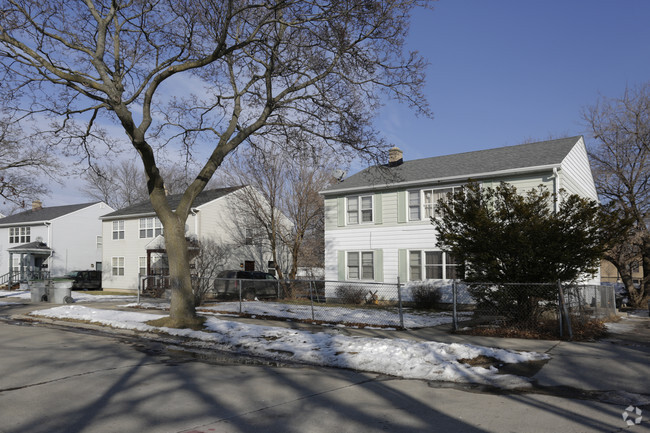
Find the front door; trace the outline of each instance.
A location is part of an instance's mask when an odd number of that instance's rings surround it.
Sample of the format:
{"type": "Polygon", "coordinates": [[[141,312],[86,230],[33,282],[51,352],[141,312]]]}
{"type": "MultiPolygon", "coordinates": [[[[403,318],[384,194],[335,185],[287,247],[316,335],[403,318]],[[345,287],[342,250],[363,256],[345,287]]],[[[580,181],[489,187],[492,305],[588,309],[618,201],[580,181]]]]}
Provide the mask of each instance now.
{"type": "Polygon", "coordinates": [[[244,270],[250,272],[251,272],[255,271],[255,261],[245,261],[244,264],[244,270]]]}

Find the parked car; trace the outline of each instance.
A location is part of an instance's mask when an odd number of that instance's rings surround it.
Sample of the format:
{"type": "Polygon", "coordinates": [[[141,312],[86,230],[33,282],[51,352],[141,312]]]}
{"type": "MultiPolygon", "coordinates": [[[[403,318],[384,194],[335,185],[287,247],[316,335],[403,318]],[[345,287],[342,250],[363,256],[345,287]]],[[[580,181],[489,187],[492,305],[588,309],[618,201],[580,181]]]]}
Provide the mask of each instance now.
{"type": "Polygon", "coordinates": [[[267,298],[278,298],[278,281],[272,274],[256,271],[227,270],[219,273],[214,283],[214,293],[217,298],[239,298],[241,288],[241,298],[248,300],[267,298]]]}
{"type": "Polygon", "coordinates": [[[619,308],[623,307],[628,305],[630,301],[630,296],[628,290],[623,286],[618,285],[616,286],[615,287],[615,299],[616,307],[619,308]]]}
{"type": "Polygon", "coordinates": [[[95,290],[102,291],[102,272],[95,270],[79,270],[70,272],[67,276],[68,278],[73,280],[72,290],[95,290]]]}

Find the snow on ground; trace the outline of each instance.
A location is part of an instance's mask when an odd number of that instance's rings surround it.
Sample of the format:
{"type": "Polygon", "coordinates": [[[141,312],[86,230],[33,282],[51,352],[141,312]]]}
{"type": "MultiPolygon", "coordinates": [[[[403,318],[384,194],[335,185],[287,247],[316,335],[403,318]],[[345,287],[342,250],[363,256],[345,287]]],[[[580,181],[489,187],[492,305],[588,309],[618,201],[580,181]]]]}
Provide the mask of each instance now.
{"type": "MultiPolygon", "coordinates": [[[[321,321],[336,323],[400,326],[400,320],[397,309],[391,310],[357,308],[353,309],[331,306],[314,306],[312,316],[312,307],[308,305],[301,305],[266,302],[253,301],[241,303],[241,312],[251,315],[278,317],[290,319],[297,319],[321,321]]],[[[403,313],[404,328],[415,328],[435,326],[452,322],[451,312],[417,314],[403,313]]],[[[215,305],[199,308],[203,312],[239,313],[240,302],[223,302],[215,305]]],[[[468,320],[469,317],[462,318],[458,320],[468,320]]]]}
{"type": "MultiPolygon", "coordinates": [[[[71,295],[75,302],[115,302],[135,300],[137,296],[129,295],[99,295],[89,294],[82,291],[72,291],[71,295]]],[[[27,290],[8,291],[0,291],[0,298],[7,298],[31,300],[31,293],[27,290]]]]}
{"type": "Polygon", "coordinates": [[[154,314],[98,309],[75,305],[69,305],[33,312],[32,315],[51,318],[83,320],[123,329],[162,332],[170,335],[194,339],[198,345],[208,346],[239,353],[313,365],[347,368],[414,379],[477,383],[509,388],[515,388],[531,386],[527,379],[511,375],[501,375],[496,368],[473,367],[458,361],[464,359],[471,359],[481,355],[494,358],[505,363],[514,363],[546,359],[548,355],[531,352],[517,352],[464,344],[448,344],[433,342],[419,342],[402,339],[388,339],[344,336],[233,322],[211,317],[206,320],[206,331],[196,331],[184,329],[156,328],[144,323],[164,316],[154,314]]]}

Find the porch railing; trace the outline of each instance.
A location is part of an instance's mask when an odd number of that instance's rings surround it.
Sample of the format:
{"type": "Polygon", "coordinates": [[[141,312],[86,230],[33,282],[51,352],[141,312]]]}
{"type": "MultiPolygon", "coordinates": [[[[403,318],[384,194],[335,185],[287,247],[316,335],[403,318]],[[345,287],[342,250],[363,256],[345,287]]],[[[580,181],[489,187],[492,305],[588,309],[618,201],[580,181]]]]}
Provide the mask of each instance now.
{"type": "Polygon", "coordinates": [[[15,284],[23,280],[44,280],[50,278],[50,272],[41,270],[33,271],[24,270],[21,275],[21,271],[11,271],[3,275],[0,275],[0,286],[11,285],[15,284]]]}

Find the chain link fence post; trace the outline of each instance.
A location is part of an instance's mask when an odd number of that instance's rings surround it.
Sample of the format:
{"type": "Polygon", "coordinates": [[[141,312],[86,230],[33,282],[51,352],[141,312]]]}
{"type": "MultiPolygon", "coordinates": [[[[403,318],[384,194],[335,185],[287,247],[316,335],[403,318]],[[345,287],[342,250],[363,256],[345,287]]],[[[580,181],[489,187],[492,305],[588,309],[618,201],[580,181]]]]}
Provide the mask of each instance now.
{"type": "Polygon", "coordinates": [[[398,310],[399,316],[400,328],[404,329],[404,321],[403,312],[402,299],[401,286],[400,279],[398,276],[397,280],[397,284],[398,304],[398,310]]]}
{"type": "Polygon", "coordinates": [[[239,299],[239,314],[243,313],[242,312],[242,283],[241,279],[237,279],[236,281],[238,289],[239,299]]]}
{"type": "Polygon", "coordinates": [[[315,320],[314,309],[313,296],[313,292],[312,285],[313,283],[310,279],[309,284],[309,294],[311,306],[311,311],[312,321],[315,320]]]}
{"type": "Polygon", "coordinates": [[[452,327],[453,331],[457,331],[458,329],[458,325],[457,304],[457,282],[454,278],[454,280],[452,280],[452,288],[453,310],[453,314],[452,327]]]}
{"type": "Polygon", "coordinates": [[[571,322],[567,306],[564,297],[563,288],[560,280],[558,280],[558,289],[560,298],[561,310],[564,313],[564,317],[567,325],[569,340],[572,340],[573,336],[572,335],[572,329],[571,322]]]}

